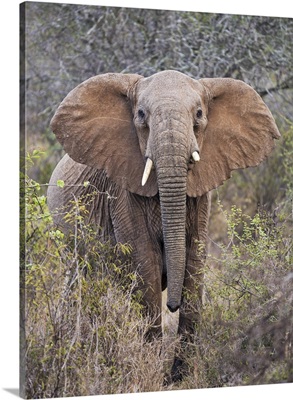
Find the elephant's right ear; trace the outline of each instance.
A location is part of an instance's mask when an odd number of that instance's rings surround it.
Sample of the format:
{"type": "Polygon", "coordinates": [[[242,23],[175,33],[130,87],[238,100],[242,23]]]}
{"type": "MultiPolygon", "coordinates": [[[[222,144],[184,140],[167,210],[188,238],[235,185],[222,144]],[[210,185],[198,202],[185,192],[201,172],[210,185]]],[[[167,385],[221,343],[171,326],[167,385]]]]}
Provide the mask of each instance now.
{"type": "Polygon", "coordinates": [[[129,95],[138,81],[143,77],[135,74],[108,73],[91,78],[79,85],[68,94],[57,110],[51,122],[51,127],[57,138],[71,158],[77,162],[99,169],[104,169],[110,179],[122,187],[134,193],[150,196],[154,195],[157,190],[155,179],[150,180],[143,188],[140,181],[144,170],[144,160],[141,153],[135,128],[133,122],[133,118],[129,95]]]}

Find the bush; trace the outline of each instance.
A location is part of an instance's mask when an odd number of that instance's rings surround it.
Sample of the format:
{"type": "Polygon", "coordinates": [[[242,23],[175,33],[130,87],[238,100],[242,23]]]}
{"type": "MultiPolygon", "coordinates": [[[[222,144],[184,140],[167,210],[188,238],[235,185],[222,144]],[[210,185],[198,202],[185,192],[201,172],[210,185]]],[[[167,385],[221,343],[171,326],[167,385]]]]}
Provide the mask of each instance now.
{"type": "Polygon", "coordinates": [[[208,256],[205,274],[205,302],[192,355],[186,356],[190,366],[196,360],[195,376],[190,376],[183,388],[228,386],[288,382],[293,382],[292,344],[293,306],[292,284],[293,280],[292,266],[293,258],[293,240],[290,233],[292,225],[292,214],[286,216],[281,212],[275,216],[262,211],[251,217],[244,214],[241,209],[234,206],[229,212],[223,210],[222,204],[218,204],[226,220],[228,242],[218,245],[218,252],[208,256]]]}
{"type": "Polygon", "coordinates": [[[100,243],[92,227],[83,225],[83,210],[78,203],[67,216],[68,220],[72,219],[76,224],[74,232],[68,238],[52,224],[52,218],[47,208],[45,195],[40,194],[41,185],[26,177],[26,262],[24,274],[25,294],[24,314],[25,320],[25,396],[31,398],[55,397],[162,390],[163,370],[164,365],[160,357],[161,341],[145,342],[145,335],[152,322],[142,317],[142,308],[139,302],[140,293],[136,291],[137,275],[131,271],[129,258],[131,250],[128,245],[118,244],[113,247],[108,243],[100,243]]]}

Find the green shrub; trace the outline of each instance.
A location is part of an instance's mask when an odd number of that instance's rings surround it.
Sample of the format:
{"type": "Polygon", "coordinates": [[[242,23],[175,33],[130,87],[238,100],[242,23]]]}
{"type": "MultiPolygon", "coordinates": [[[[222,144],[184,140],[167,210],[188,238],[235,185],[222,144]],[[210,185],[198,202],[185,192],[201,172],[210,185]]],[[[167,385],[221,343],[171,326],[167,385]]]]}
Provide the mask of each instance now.
{"type": "Polygon", "coordinates": [[[68,239],[62,231],[54,226],[46,204],[46,197],[40,193],[40,184],[26,177],[25,207],[26,211],[25,259],[26,263],[23,273],[25,289],[23,314],[25,322],[25,358],[24,362],[25,374],[25,396],[31,398],[56,397],[159,390],[163,390],[163,363],[160,357],[161,342],[145,343],[145,335],[152,322],[142,317],[142,307],[138,301],[140,293],[136,291],[137,276],[130,268],[130,258],[131,248],[125,244],[112,245],[100,242],[93,227],[83,225],[84,211],[78,202],[66,218],[76,222],[76,228],[68,239]]]}
{"type": "Polygon", "coordinates": [[[227,223],[227,242],[219,245],[217,251],[209,255],[206,266],[205,289],[205,301],[193,351],[187,357],[189,364],[196,363],[196,373],[184,383],[184,388],[226,386],[252,384],[263,384],[285,382],[292,382],[293,378],[292,347],[293,333],[293,274],[292,270],[293,258],[293,239],[289,229],[292,225],[292,215],[285,216],[281,211],[278,215],[271,215],[263,211],[252,217],[244,214],[241,209],[234,206],[229,212],[223,211],[222,204],[219,205],[227,223]]]}

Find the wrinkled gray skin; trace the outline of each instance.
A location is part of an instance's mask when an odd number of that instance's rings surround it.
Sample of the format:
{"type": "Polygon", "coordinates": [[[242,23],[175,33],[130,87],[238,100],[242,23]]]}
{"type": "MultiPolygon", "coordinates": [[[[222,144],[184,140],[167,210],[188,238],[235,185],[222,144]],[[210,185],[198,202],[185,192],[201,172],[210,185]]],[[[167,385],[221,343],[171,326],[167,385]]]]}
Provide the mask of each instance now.
{"type": "MultiPolygon", "coordinates": [[[[279,133],[270,112],[252,88],[242,82],[231,79],[204,79],[196,81],[185,75],[175,71],[164,71],[147,78],[137,75],[107,74],[92,78],[73,90],[61,104],[52,121],[51,127],[67,153],[57,166],[52,175],[48,192],[49,208],[53,210],[66,204],[73,198],[92,191],[94,186],[100,191],[90,209],[89,220],[102,228],[102,236],[106,239],[110,237],[113,242],[129,243],[132,247],[133,266],[138,270],[143,282],[139,288],[143,293],[143,301],[147,311],[155,320],[150,334],[161,335],[161,317],[162,291],[168,286],[167,306],[172,313],[179,308],[179,332],[185,340],[193,334],[202,299],[202,281],[210,203],[209,191],[229,178],[232,170],[256,165],[268,155],[279,133]],[[152,160],[152,168],[149,178],[142,180],[146,159],[152,160]],[[65,181],[63,190],[55,185],[58,179],[65,181]],[[91,185],[82,187],[84,181],[89,181],[91,185]],[[192,305],[187,303],[187,299],[192,299],[192,305]]],[[[172,372],[174,381],[180,376],[180,357],[175,360],[172,372]]],[[[55,222],[64,226],[61,215],[55,217],[55,222]]]]}

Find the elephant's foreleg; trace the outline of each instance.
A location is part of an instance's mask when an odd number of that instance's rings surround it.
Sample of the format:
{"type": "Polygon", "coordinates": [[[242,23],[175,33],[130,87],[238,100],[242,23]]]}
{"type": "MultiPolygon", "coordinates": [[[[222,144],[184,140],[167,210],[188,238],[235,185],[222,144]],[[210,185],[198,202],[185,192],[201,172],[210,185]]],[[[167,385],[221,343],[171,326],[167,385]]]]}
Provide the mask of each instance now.
{"type": "Polygon", "coordinates": [[[191,372],[189,367],[185,361],[186,357],[192,353],[193,345],[190,349],[190,344],[196,343],[196,337],[197,329],[200,323],[203,289],[203,279],[204,275],[203,268],[203,262],[199,259],[188,265],[186,273],[184,288],[182,302],[179,313],[179,318],[178,333],[180,336],[180,346],[176,353],[171,373],[172,381],[178,381],[191,372]]]}
{"type": "Polygon", "coordinates": [[[146,336],[148,340],[162,336],[162,322],[161,318],[162,310],[162,283],[161,285],[162,275],[160,262],[157,255],[150,246],[146,245],[144,246],[149,247],[147,260],[142,261],[141,254],[136,248],[135,254],[132,262],[137,265],[138,279],[137,291],[139,292],[141,298],[141,302],[144,307],[143,312],[148,321],[149,328],[146,336]]]}
{"type": "Polygon", "coordinates": [[[132,260],[133,270],[138,274],[136,291],[143,307],[143,312],[148,321],[149,329],[146,336],[149,338],[162,335],[161,320],[162,286],[162,276],[163,264],[162,255],[157,243],[151,235],[148,228],[148,221],[144,204],[141,200],[132,195],[123,193],[124,199],[121,195],[120,200],[112,204],[112,218],[116,241],[130,244],[132,248],[132,260]]]}
{"type": "Polygon", "coordinates": [[[201,313],[202,302],[203,292],[203,283],[204,273],[203,269],[204,265],[203,261],[199,260],[195,260],[193,265],[190,265],[186,273],[184,288],[183,292],[182,303],[179,314],[179,320],[178,333],[183,336],[188,337],[189,341],[193,340],[196,326],[199,322],[201,313]]]}

